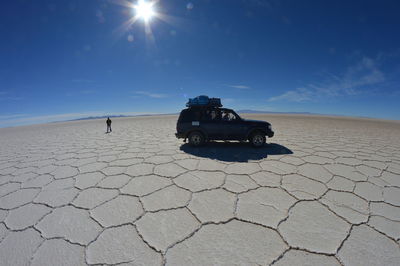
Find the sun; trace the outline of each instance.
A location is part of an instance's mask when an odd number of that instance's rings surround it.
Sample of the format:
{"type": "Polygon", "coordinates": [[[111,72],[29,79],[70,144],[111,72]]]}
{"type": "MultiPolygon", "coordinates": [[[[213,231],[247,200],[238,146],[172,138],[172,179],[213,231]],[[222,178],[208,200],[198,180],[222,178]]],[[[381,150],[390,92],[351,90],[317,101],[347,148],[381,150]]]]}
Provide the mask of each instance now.
{"type": "Polygon", "coordinates": [[[137,5],[134,6],[134,8],[136,12],[136,17],[139,18],[143,19],[145,22],[149,22],[151,19],[151,18],[155,16],[155,12],[153,7],[154,3],[155,2],[150,2],[143,0],[139,0],[137,4],[137,5]]]}
{"type": "Polygon", "coordinates": [[[143,21],[142,26],[144,26],[144,30],[146,38],[146,42],[155,44],[155,38],[153,34],[152,27],[154,23],[158,20],[168,23],[172,20],[172,16],[166,14],[162,12],[162,8],[159,7],[158,4],[161,0],[108,0],[114,3],[120,5],[129,9],[129,12],[125,12],[124,14],[129,14],[129,19],[123,22],[115,31],[118,38],[121,38],[124,34],[129,33],[127,40],[130,42],[134,42],[134,38],[132,34],[133,25],[140,20],[143,21]]]}

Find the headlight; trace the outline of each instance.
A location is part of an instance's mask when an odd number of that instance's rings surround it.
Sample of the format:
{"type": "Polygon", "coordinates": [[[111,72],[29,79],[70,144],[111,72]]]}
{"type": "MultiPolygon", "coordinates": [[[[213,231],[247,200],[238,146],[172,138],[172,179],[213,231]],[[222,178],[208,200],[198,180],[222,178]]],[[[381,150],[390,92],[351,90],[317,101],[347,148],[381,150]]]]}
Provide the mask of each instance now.
{"type": "Polygon", "coordinates": [[[272,130],[272,129],[271,125],[269,125],[266,127],[270,130],[272,130]]]}

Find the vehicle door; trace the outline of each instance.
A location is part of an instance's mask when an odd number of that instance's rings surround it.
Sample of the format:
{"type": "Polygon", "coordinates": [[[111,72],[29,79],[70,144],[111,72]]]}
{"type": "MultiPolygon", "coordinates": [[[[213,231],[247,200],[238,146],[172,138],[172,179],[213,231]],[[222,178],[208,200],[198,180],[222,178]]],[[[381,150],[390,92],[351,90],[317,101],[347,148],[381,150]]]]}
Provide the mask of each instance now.
{"type": "Polygon", "coordinates": [[[231,110],[227,110],[226,112],[225,110],[223,115],[222,120],[224,124],[224,135],[225,139],[232,140],[239,140],[243,139],[245,135],[246,127],[239,116],[231,110]]]}
{"type": "Polygon", "coordinates": [[[207,109],[202,112],[201,126],[205,132],[207,132],[209,140],[210,139],[216,140],[223,139],[224,134],[223,127],[219,124],[220,120],[218,116],[218,110],[211,110],[207,109]]]}

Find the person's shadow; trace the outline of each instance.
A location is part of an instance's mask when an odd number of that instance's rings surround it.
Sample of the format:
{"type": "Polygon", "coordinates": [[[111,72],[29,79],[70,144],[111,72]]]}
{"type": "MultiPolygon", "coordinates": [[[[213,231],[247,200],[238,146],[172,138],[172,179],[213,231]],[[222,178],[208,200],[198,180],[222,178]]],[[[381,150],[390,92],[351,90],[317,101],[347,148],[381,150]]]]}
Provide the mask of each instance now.
{"type": "Polygon", "coordinates": [[[274,143],[266,144],[260,148],[255,148],[251,146],[248,142],[208,142],[205,146],[199,147],[193,147],[186,143],[180,146],[180,150],[195,156],[213,159],[230,162],[247,162],[250,160],[260,160],[266,158],[270,155],[275,155],[294,154],[291,150],[282,145],[274,143]]]}

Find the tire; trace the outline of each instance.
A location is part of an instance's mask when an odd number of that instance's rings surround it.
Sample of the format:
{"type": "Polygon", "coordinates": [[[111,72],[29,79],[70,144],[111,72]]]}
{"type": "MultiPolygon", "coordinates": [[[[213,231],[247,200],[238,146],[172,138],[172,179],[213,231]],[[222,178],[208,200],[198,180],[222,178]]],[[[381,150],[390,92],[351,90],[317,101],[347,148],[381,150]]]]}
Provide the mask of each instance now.
{"type": "Polygon", "coordinates": [[[191,146],[198,147],[204,145],[205,141],[205,139],[202,133],[198,132],[199,131],[195,131],[191,133],[190,133],[188,137],[189,141],[189,143],[191,146]]]}
{"type": "Polygon", "coordinates": [[[266,144],[266,138],[264,133],[258,131],[254,133],[253,133],[250,138],[249,140],[252,146],[258,148],[264,146],[265,142],[266,144]]]}

